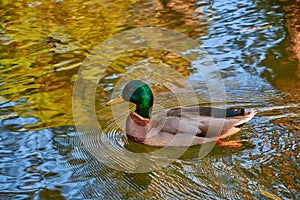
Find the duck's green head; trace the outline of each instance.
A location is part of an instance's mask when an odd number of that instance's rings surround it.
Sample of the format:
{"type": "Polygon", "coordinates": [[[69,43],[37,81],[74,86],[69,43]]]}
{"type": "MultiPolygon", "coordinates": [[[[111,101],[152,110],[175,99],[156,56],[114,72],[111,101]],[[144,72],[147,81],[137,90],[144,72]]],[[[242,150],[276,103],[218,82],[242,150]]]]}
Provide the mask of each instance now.
{"type": "MultiPolygon", "coordinates": [[[[122,91],[122,96],[123,100],[131,102],[135,104],[136,104],[136,108],[135,112],[139,115],[145,118],[150,118],[153,104],[153,94],[149,86],[145,83],[139,80],[133,80],[126,84],[122,91]]],[[[114,99],[107,103],[107,105],[111,105],[116,103],[120,101],[120,97],[114,99]]]]}

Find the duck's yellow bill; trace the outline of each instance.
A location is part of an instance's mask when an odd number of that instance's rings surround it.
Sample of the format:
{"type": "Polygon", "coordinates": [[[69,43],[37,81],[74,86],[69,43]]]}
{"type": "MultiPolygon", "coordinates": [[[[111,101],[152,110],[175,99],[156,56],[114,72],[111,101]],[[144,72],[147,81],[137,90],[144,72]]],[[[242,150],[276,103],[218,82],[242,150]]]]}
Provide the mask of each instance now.
{"type": "Polygon", "coordinates": [[[105,106],[109,106],[121,103],[122,102],[124,102],[124,99],[123,99],[121,94],[117,96],[116,97],[105,104],[105,106]]]}

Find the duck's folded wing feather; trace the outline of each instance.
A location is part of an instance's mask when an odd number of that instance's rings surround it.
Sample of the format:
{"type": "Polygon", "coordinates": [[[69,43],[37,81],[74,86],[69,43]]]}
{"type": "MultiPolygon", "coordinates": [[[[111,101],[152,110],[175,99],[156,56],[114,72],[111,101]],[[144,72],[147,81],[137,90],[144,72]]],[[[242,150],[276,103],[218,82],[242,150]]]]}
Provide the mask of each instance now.
{"type": "Polygon", "coordinates": [[[227,109],[208,107],[185,107],[183,108],[179,107],[177,108],[173,108],[169,110],[168,109],[167,116],[175,116],[180,117],[183,113],[192,114],[203,116],[207,116],[211,117],[220,118],[232,117],[241,116],[245,116],[246,114],[245,109],[227,109]]]}
{"type": "Polygon", "coordinates": [[[175,135],[180,133],[189,134],[200,137],[217,137],[231,128],[243,124],[248,121],[254,116],[255,112],[251,111],[245,115],[244,109],[225,109],[212,108],[206,107],[196,108],[190,107],[192,108],[178,108],[172,109],[166,112],[161,113],[151,119],[151,127],[149,127],[149,132],[153,134],[159,132],[163,132],[175,135]],[[225,111],[226,117],[221,117],[225,111]]]}

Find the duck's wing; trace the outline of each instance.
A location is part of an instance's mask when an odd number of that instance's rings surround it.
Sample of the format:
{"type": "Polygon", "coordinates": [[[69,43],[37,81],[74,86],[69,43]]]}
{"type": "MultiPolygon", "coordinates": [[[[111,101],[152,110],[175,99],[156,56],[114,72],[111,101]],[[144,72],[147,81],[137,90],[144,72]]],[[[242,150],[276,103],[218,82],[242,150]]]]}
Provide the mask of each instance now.
{"type": "Polygon", "coordinates": [[[183,115],[181,114],[189,114],[203,116],[219,118],[233,117],[240,116],[244,116],[248,113],[245,112],[245,109],[227,109],[208,107],[185,107],[183,108],[179,107],[178,108],[174,108],[170,109],[167,113],[167,116],[175,116],[179,117],[183,115]]]}
{"type": "Polygon", "coordinates": [[[255,115],[255,111],[251,111],[247,112],[243,109],[225,109],[205,107],[189,107],[187,108],[174,108],[169,110],[165,112],[160,113],[151,119],[151,126],[149,132],[150,133],[154,134],[158,132],[162,132],[171,134],[175,135],[180,133],[189,134],[200,137],[217,137],[224,134],[230,130],[235,132],[239,131],[242,125],[248,121],[255,115]]]}

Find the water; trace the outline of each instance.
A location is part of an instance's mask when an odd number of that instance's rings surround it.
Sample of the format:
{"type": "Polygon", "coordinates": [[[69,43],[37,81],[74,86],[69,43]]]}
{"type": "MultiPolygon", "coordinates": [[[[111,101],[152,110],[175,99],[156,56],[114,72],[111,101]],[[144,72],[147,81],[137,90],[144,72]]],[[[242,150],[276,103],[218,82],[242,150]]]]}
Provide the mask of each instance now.
{"type": "MultiPolygon", "coordinates": [[[[0,49],[1,53],[0,70],[0,199],[100,199],[104,198],[117,199],[168,199],[172,198],[205,199],[299,199],[300,156],[299,151],[299,92],[300,74],[299,67],[291,52],[287,49],[290,45],[290,37],[284,25],[284,13],[280,4],[275,1],[197,1],[168,1],[165,5],[159,1],[83,1],[28,2],[2,2],[1,9],[0,49]],[[111,118],[111,111],[103,105],[110,99],[117,82],[128,71],[135,69],[136,76],[144,73],[137,67],[142,66],[151,67],[153,63],[163,63],[171,69],[175,69],[190,81],[202,103],[209,103],[210,99],[197,67],[199,63],[196,59],[190,64],[179,56],[163,50],[137,50],[121,57],[114,62],[104,71],[105,75],[99,82],[95,98],[99,123],[105,128],[103,134],[91,133],[86,145],[80,139],[74,125],[72,111],[72,91],[79,67],[96,45],[116,34],[126,30],[146,26],[167,28],[184,34],[196,40],[212,57],[225,85],[226,93],[226,101],[218,104],[236,107],[249,107],[257,109],[259,113],[233,139],[242,139],[243,147],[236,149],[216,146],[203,158],[198,157],[202,146],[191,147],[166,167],[147,173],[128,173],[117,170],[96,159],[86,146],[100,146],[95,150],[100,156],[107,155],[100,151],[102,141],[106,139],[112,160],[118,162],[128,162],[114,156],[124,151],[155,153],[156,149],[128,142],[121,128],[127,113],[118,112],[120,121],[114,122],[111,118]]],[[[169,107],[177,104],[165,93],[161,93],[156,100],[158,105],[169,107]]],[[[156,87],[155,94],[165,92],[162,88],[156,87]]]]}

